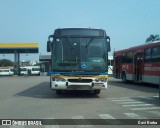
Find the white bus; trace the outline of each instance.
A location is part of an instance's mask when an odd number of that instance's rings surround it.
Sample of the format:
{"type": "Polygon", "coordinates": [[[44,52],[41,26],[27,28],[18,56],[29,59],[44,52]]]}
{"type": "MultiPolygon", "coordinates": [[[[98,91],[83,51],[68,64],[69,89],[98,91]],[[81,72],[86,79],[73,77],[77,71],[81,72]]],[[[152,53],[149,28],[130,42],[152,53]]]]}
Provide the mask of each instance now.
{"type": "Polygon", "coordinates": [[[31,75],[40,75],[40,66],[33,66],[31,69],[31,75]]]}
{"type": "Polygon", "coordinates": [[[23,68],[27,68],[28,75],[40,75],[40,66],[26,66],[23,68]]]}
{"type": "Polygon", "coordinates": [[[28,69],[25,67],[20,67],[20,74],[23,75],[27,75],[28,73],[28,69]]]}

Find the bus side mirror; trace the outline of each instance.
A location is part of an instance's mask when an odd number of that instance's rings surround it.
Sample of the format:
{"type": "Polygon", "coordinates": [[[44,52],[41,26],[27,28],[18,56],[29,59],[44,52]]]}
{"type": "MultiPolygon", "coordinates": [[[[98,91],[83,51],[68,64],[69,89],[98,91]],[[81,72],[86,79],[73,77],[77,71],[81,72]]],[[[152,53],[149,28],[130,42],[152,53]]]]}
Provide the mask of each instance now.
{"type": "Polygon", "coordinates": [[[108,36],[105,38],[107,39],[106,44],[107,42],[107,49],[109,53],[111,51],[110,42],[110,37],[108,36]]]}
{"type": "Polygon", "coordinates": [[[51,52],[51,41],[47,41],[47,52],[51,52]]]}
{"type": "MultiPolygon", "coordinates": [[[[54,37],[54,35],[50,35],[48,36],[47,47],[47,52],[51,52],[51,43],[52,43],[50,39],[52,38],[53,39],[54,37]]],[[[53,40],[52,40],[52,41],[53,41],[53,40]]]]}

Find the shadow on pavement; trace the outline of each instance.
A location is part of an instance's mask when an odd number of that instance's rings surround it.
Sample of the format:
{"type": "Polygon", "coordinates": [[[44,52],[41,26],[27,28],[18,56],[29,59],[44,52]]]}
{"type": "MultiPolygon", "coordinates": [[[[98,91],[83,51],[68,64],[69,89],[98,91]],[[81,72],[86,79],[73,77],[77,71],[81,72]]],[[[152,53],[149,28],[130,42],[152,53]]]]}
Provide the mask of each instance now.
{"type": "Polygon", "coordinates": [[[26,97],[41,98],[51,99],[55,98],[58,99],[73,98],[99,98],[99,96],[91,93],[92,92],[86,91],[67,91],[60,95],[58,95],[57,96],[56,91],[52,91],[49,86],[50,86],[49,83],[50,82],[43,82],[39,84],[25,90],[16,94],[15,96],[22,96],[26,97]]]}

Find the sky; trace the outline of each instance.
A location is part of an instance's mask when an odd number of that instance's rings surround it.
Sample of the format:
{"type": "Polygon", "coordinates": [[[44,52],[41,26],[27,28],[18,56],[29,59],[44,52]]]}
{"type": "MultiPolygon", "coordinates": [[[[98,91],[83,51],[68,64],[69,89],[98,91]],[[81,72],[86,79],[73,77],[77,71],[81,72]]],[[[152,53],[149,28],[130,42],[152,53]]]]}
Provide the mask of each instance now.
{"type": "MultiPolygon", "coordinates": [[[[58,28],[68,28],[72,27],[81,28],[98,28],[106,30],[107,34],[111,39],[111,51],[109,55],[113,54],[114,50],[120,50],[145,43],[146,38],[153,34],[160,34],[159,30],[160,30],[160,0],[0,0],[0,43],[30,43],[35,42],[39,43],[39,54],[21,54],[20,58],[21,61],[26,60],[39,60],[39,55],[49,55],[46,50],[46,43],[49,35],[53,34],[54,30],[58,28]]],[[[1,54],[0,59],[9,59],[14,60],[14,56],[9,54],[1,54]]]]}

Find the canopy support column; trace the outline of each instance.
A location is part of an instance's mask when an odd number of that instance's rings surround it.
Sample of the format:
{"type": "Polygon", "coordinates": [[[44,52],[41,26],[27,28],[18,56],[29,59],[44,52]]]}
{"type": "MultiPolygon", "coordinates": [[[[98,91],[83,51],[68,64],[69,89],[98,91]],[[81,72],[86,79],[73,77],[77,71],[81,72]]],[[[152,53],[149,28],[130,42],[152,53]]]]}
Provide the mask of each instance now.
{"type": "Polygon", "coordinates": [[[20,75],[20,54],[17,52],[15,52],[14,55],[14,61],[15,73],[16,75],[20,75]]]}

